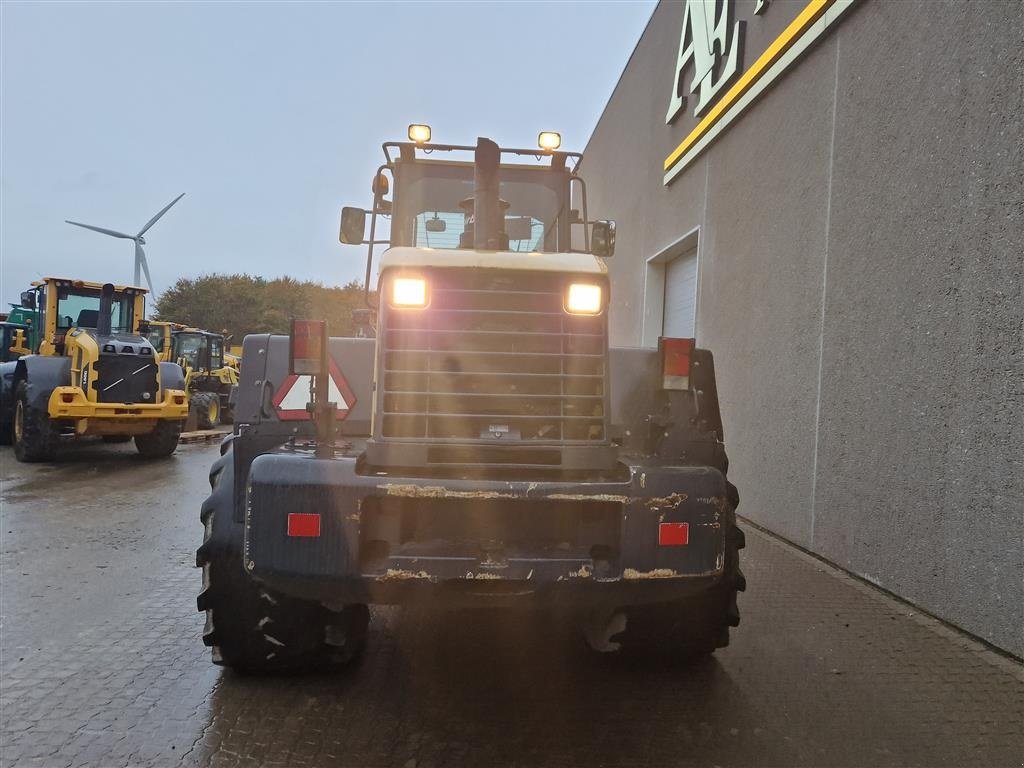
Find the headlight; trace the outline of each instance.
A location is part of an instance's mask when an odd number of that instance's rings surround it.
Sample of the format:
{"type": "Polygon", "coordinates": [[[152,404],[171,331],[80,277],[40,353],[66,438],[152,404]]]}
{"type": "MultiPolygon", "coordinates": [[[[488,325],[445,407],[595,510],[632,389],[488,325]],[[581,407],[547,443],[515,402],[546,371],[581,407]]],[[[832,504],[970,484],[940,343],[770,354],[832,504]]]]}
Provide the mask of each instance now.
{"type": "Polygon", "coordinates": [[[595,315],[600,313],[602,308],[602,290],[600,285],[581,283],[572,283],[569,287],[565,302],[566,311],[573,314],[584,314],[595,315]]]}
{"type": "Polygon", "coordinates": [[[426,281],[421,278],[395,278],[392,283],[392,304],[397,307],[425,307],[427,303],[426,281]]]}

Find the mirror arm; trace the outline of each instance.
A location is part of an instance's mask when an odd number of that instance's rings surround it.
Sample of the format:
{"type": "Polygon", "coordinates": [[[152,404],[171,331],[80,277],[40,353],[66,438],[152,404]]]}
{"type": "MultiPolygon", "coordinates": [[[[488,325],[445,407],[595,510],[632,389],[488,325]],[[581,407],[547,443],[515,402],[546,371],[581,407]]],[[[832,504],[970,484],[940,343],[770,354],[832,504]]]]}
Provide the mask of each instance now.
{"type": "MultiPolygon", "coordinates": [[[[587,197],[586,184],[582,177],[573,177],[579,183],[581,191],[581,208],[582,218],[585,223],[589,221],[587,202],[587,197]]],[[[590,253],[591,249],[590,244],[590,230],[588,225],[584,223],[584,251],[590,253]]]]}
{"type": "Polygon", "coordinates": [[[369,237],[367,242],[368,249],[364,285],[364,302],[369,309],[377,309],[371,304],[369,295],[373,255],[373,250],[375,242],[375,236],[378,202],[380,201],[375,197],[371,218],[369,237]]]}

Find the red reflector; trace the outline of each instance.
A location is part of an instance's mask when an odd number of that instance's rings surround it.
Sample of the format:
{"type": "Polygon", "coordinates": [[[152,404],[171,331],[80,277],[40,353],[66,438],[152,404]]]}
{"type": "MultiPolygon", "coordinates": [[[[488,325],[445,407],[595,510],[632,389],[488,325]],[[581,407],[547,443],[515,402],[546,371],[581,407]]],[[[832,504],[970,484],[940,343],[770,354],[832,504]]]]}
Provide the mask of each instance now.
{"type": "Polygon", "coordinates": [[[321,532],[321,518],[319,514],[301,513],[289,513],[287,519],[287,530],[288,536],[297,537],[319,537],[321,532]]]}
{"type": "Polygon", "coordinates": [[[317,375],[327,373],[321,370],[323,344],[326,338],[326,321],[320,320],[297,320],[292,320],[290,354],[290,373],[317,375]]]}
{"type": "Polygon", "coordinates": [[[663,388],[677,390],[689,389],[689,380],[691,365],[691,357],[695,344],[695,339],[689,338],[675,338],[661,337],[659,341],[662,353],[663,375],[663,388]]]}
{"type": "Polygon", "coordinates": [[[659,546],[684,546],[688,544],[688,523],[685,522],[681,523],[659,523],[659,546]]]}

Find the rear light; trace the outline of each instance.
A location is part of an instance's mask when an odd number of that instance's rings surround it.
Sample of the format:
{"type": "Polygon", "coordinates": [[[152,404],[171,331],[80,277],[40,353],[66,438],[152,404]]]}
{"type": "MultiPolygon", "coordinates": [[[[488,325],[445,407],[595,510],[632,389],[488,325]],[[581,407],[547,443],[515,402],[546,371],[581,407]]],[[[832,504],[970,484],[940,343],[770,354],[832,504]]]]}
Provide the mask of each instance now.
{"type": "Polygon", "coordinates": [[[289,373],[300,375],[321,375],[327,373],[324,369],[323,362],[327,340],[327,324],[325,320],[302,320],[294,319],[291,326],[289,373]]]}
{"type": "Polygon", "coordinates": [[[571,314],[596,315],[602,311],[602,290],[600,285],[584,283],[572,283],[569,287],[565,299],[565,310],[571,314]]]}
{"type": "Polygon", "coordinates": [[[290,513],[287,517],[287,535],[290,537],[319,537],[321,532],[321,518],[319,514],[305,513],[290,513]]]}
{"type": "Polygon", "coordinates": [[[688,523],[684,522],[680,523],[663,523],[659,523],[659,536],[658,540],[659,546],[684,546],[688,544],[688,523]]]}
{"type": "Polygon", "coordinates": [[[394,279],[391,286],[391,302],[394,307],[424,308],[428,303],[427,294],[427,285],[424,278],[399,278],[394,279]]]}
{"type": "Polygon", "coordinates": [[[177,395],[175,396],[174,397],[174,403],[177,405],[182,405],[186,402],[184,396],[177,395]]]}
{"type": "Polygon", "coordinates": [[[669,390],[687,390],[690,386],[689,380],[692,354],[695,344],[695,340],[691,338],[676,338],[660,337],[659,346],[661,350],[663,377],[663,388],[669,390]]]}
{"type": "Polygon", "coordinates": [[[62,393],[61,398],[62,402],[67,403],[72,403],[74,399],[74,395],[71,393],[62,393]]]}

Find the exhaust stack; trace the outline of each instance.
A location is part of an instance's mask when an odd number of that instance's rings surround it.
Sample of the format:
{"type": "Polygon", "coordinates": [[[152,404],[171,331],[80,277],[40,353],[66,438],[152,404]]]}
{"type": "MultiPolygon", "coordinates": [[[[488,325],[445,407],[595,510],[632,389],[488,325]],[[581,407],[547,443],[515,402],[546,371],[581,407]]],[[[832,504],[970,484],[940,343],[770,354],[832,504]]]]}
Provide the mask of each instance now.
{"type": "Polygon", "coordinates": [[[107,283],[102,287],[98,313],[97,328],[97,336],[110,336],[112,329],[112,305],[114,290],[113,284],[107,283]]]}
{"type": "Polygon", "coordinates": [[[489,139],[479,137],[475,152],[474,201],[474,248],[478,250],[502,250],[508,248],[508,241],[504,231],[504,214],[499,198],[499,170],[501,153],[497,144],[489,139]]]}

